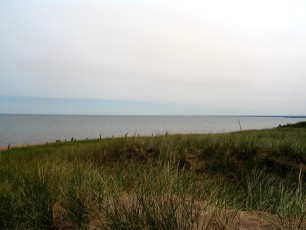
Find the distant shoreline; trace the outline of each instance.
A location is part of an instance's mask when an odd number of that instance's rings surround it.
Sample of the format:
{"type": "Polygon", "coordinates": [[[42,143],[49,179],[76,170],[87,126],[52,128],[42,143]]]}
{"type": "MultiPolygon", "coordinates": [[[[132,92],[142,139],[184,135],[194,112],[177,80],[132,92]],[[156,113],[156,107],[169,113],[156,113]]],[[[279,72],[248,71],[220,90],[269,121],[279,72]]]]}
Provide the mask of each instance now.
{"type": "Polygon", "coordinates": [[[143,117],[141,116],[150,117],[174,117],[172,116],[179,117],[207,117],[269,117],[274,118],[272,117],[281,118],[306,118],[306,115],[224,115],[210,114],[212,115],[206,114],[156,114],[41,114],[21,113],[0,113],[0,115],[19,115],[23,116],[26,115],[34,116],[32,115],[43,116],[107,116],[115,116],[120,117],[124,116],[131,117],[143,117]]]}
{"type": "Polygon", "coordinates": [[[264,115],[251,116],[241,115],[240,116],[202,115],[120,115],[115,116],[109,115],[94,115],[90,116],[84,115],[24,115],[18,114],[6,115],[0,114],[0,121],[1,125],[0,130],[1,135],[0,140],[0,150],[7,150],[10,143],[10,148],[22,147],[56,142],[56,140],[69,141],[73,138],[79,140],[113,137],[118,137],[126,135],[159,135],[164,133],[175,134],[191,134],[223,133],[242,130],[263,129],[277,127],[280,125],[285,125],[302,121],[306,121],[306,116],[297,115],[287,116],[274,116],[264,115]]]}
{"type": "MultiPolygon", "coordinates": [[[[10,147],[10,149],[15,148],[19,148],[28,146],[32,145],[30,146],[34,145],[38,145],[36,144],[11,144],[10,147]]],[[[2,146],[4,145],[0,146],[0,151],[3,150],[8,150],[8,145],[6,146],[2,146]]]]}
{"type": "MultiPolygon", "coordinates": [[[[20,148],[32,146],[45,145],[49,143],[36,143],[34,144],[10,144],[10,149],[20,148]]],[[[0,147],[0,151],[4,151],[3,150],[7,151],[8,149],[8,145],[4,146],[6,145],[1,145],[0,147]]]]}

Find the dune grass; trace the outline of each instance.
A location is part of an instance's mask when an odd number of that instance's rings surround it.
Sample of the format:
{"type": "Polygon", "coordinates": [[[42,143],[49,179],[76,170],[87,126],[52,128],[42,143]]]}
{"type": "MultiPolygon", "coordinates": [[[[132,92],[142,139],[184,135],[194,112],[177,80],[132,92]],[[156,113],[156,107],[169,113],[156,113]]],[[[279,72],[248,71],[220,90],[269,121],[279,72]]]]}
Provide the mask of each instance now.
{"type": "Polygon", "coordinates": [[[272,129],[219,134],[191,135],[166,135],[150,137],[141,137],[111,138],[32,146],[2,151],[0,166],[0,229],[146,229],[225,229],[246,228],[242,218],[244,214],[256,213],[267,228],[284,229],[305,229],[306,207],[306,128],[302,125],[273,128],[272,129]]]}

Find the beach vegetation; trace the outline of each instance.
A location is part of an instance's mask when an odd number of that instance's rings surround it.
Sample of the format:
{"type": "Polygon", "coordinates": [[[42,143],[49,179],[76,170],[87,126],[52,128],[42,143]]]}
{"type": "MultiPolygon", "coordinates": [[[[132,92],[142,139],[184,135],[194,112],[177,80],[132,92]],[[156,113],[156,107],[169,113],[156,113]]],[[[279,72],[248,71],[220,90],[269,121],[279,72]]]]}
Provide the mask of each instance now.
{"type": "Polygon", "coordinates": [[[261,130],[250,130],[218,134],[172,134],[153,136],[136,136],[65,142],[17,148],[2,152],[0,167],[0,229],[246,229],[256,225],[260,229],[306,229],[306,126],[299,124],[261,130]]]}

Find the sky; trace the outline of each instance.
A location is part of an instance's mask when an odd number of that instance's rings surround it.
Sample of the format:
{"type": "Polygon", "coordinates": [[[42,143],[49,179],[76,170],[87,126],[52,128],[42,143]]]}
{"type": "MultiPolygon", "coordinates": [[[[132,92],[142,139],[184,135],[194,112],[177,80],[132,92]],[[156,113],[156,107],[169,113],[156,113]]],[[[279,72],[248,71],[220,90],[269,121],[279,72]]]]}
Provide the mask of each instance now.
{"type": "Polygon", "coordinates": [[[0,113],[79,114],[112,114],[231,115],[306,115],[306,0],[300,0],[172,0],[26,0],[0,0],[0,113]]]}

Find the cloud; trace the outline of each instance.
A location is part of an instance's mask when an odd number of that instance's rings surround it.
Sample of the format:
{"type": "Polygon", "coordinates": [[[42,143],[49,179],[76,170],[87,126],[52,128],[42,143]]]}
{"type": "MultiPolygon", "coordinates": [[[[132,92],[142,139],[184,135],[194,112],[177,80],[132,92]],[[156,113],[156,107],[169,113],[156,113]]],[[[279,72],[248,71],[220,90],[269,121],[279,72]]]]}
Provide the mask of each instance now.
{"type": "Polygon", "coordinates": [[[117,100],[138,100],[177,103],[188,103],[202,108],[211,103],[218,106],[211,107],[214,111],[226,113],[235,109],[245,113],[249,111],[246,101],[251,100],[256,107],[255,112],[263,114],[269,111],[271,107],[281,106],[290,111],[306,112],[298,107],[288,106],[305,98],[306,72],[306,4],[300,0],[240,1],[153,1],[47,1],[4,1],[0,2],[0,28],[2,32],[0,39],[0,89],[2,95],[18,95],[44,97],[112,99],[117,100]]]}

